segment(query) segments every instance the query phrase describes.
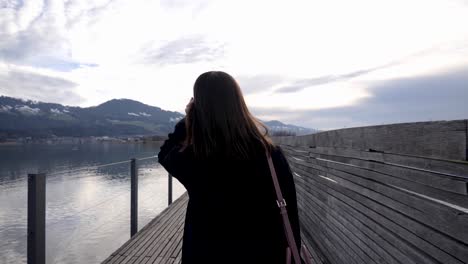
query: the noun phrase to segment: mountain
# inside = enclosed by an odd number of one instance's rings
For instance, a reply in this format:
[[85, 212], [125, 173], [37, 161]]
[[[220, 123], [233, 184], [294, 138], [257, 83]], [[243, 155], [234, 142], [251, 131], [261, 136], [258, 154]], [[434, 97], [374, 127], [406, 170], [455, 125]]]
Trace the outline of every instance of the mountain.
[[[119, 136], [154, 135], [165, 136], [172, 131], [175, 123], [185, 116], [179, 112], [167, 111], [160, 108], [147, 105], [137, 101], [126, 99], [113, 99], [97, 106], [83, 108], [51, 103], [47, 103], [0, 96], [0, 138], [36, 137], [37, 138], [60, 137], [107, 136]], [[275, 120], [264, 122], [269, 128], [272, 135], [298, 135], [314, 133], [315, 130], [287, 124]]]
[[319, 130], [315, 129], [307, 128], [289, 124], [285, 124], [277, 120], [272, 120], [270, 121], [261, 121], [269, 128], [270, 132], [270, 134], [280, 136], [296, 135], [295, 136], [310, 134], [319, 132]]
[[171, 132], [175, 123], [183, 117], [181, 113], [163, 110], [160, 108], [151, 106], [135, 101], [127, 99], [116, 99], [109, 101], [97, 106], [85, 108], [77, 107], [65, 106], [57, 104], [18, 99], [9, 97], [0, 96], [0, 137], [24, 137], [29, 136], [36, 137], [71, 136], [75, 137], [86, 136], [116, 136], [139, 135], [166, 135]]

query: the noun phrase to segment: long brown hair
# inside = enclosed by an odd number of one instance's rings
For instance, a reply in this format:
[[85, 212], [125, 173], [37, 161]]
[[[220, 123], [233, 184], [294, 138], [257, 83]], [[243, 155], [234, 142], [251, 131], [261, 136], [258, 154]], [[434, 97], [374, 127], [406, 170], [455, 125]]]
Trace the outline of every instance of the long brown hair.
[[[225, 72], [217, 71], [210, 71], [200, 75], [195, 82], [194, 87], [194, 97], [193, 104], [186, 117], [186, 127], [187, 131], [186, 144], [193, 146], [194, 153], [197, 158], [216, 157], [226, 157], [234, 159], [248, 159], [252, 157], [261, 149], [271, 152], [273, 148], [273, 144], [268, 135], [268, 128], [250, 113], [244, 100], [240, 87], [234, 78]], [[260, 127], [264, 129], [264, 133], [260, 132]]]

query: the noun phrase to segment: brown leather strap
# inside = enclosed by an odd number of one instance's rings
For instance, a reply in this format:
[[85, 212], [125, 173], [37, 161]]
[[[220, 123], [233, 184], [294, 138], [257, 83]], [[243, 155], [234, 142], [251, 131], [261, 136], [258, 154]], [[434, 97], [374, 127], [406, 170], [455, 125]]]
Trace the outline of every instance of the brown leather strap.
[[292, 253], [294, 260], [296, 264], [301, 264], [301, 260], [296, 243], [292, 230], [287, 212], [285, 199], [283, 197], [279, 184], [275, 169], [271, 157], [266, 150], [266, 154], [273, 182], [277, 198], [277, 204], [280, 209], [280, 213], [282, 217], [284, 230], [287, 241]]

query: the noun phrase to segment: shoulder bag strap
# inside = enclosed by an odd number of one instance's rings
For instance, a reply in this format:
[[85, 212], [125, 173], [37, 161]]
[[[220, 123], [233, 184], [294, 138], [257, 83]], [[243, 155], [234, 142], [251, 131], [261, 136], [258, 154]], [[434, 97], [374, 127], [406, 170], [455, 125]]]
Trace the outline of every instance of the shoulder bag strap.
[[296, 264], [301, 264], [300, 256], [298, 250], [289, 219], [287, 212], [285, 199], [283, 197], [279, 184], [275, 169], [271, 157], [267, 150], [266, 154], [270, 170], [274, 185], [277, 198], [276, 202], [280, 209], [280, 213], [282, 217], [284, 230], [287, 241], [291, 249], [294, 260]]

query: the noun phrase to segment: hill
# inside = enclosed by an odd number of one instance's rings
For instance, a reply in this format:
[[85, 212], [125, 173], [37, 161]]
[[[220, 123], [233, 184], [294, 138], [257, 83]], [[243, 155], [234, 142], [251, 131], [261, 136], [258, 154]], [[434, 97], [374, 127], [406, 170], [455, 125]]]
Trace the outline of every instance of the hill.
[[[127, 99], [113, 99], [97, 106], [84, 108], [51, 103], [47, 103], [0, 96], [0, 138], [8, 138], [31, 137], [39, 138], [62, 137], [112, 136], [165, 136], [172, 131], [175, 123], [185, 116], [180, 112], [168, 111], [136, 101]], [[265, 122], [274, 136], [275, 133], [300, 135], [313, 133], [315, 130], [287, 124], [275, 120]]]
[[270, 134], [280, 136], [296, 135], [295, 136], [310, 134], [319, 132], [319, 130], [315, 129], [302, 127], [294, 125], [289, 124], [285, 124], [277, 120], [272, 120], [270, 121], [263, 121], [265, 125], [267, 125], [271, 132]]
[[59, 104], [47, 103], [25, 100], [2, 96], [0, 99], [0, 135], [7, 137], [24, 137], [28, 136], [35, 137], [72, 136], [72, 137], [95, 136], [116, 136], [139, 135], [162, 135], [166, 134], [172, 130], [175, 123], [183, 117], [181, 113], [163, 110], [160, 108], [151, 106], [135, 101], [127, 99], [115, 99], [93, 107], [84, 108], [78, 107], [64, 106]]

